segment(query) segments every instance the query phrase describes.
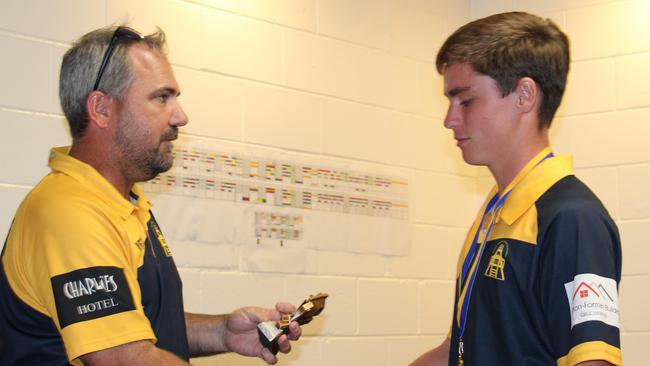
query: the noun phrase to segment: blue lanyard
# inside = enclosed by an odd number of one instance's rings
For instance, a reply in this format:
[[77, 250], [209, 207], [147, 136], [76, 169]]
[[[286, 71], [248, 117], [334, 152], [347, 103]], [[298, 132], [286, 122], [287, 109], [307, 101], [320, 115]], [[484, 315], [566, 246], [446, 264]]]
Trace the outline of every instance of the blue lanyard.
[[[497, 194], [491, 198], [487, 205], [470, 247], [463, 263], [459, 284], [459, 297], [462, 292], [463, 288], [466, 287], [465, 294], [461, 308], [459, 330], [459, 360], [462, 360], [463, 348], [463, 337], [468, 315], [468, 310], [472, 291], [480, 263], [486, 244], [494, 226], [499, 211], [503, 206], [512, 190], [512, 188], [501, 197]], [[486, 217], [491, 214], [490, 223], [485, 232], [480, 248], [478, 242], [479, 234], [483, 228]], [[536, 166], [540, 164], [545, 160], [555, 155], [551, 152], [534, 165]], [[468, 278], [471, 265], [474, 261], [476, 256], [476, 263], [470, 277]], [[469, 282], [465, 287], [465, 284], [468, 280]]]
[[[461, 311], [459, 330], [459, 338], [462, 339], [464, 332], [468, 313], [469, 301], [480, 263], [481, 258], [488, 239], [491, 233], [495, 223], [498, 210], [503, 206], [511, 191], [509, 191], [501, 197], [497, 193], [489, 202], [485, 210], [479, 226], [476, 232], [471, 246], [463, 263], [460, 280], [460, 289], [461, 293], [467, 279], [468, 273], [478, 250], [479, 251], [476, 264], [469, 280], [465, 294]], [[478, 237], [485, 223], [485, 219], [490, 213], [492, 216], [479, 249]]]

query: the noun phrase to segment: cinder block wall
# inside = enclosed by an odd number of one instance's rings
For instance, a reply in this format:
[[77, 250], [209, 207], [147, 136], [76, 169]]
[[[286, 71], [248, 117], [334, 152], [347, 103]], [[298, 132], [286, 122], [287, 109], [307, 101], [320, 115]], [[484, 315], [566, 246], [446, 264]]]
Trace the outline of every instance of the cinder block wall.
[[[643, 193], [644, 177], [650, 176], [650, 149], [644, 143], [649, 87], [642, 80], [650, 80], [643, 61], [649, 59], [650, 34], [643, 20], [649, 12], [645, 1], [550, 1], [542, 8], [535, 1], [359, 0], [252, 0], [156, 1], [96, 0], [37, 1], [0, 0], [0, 79], [0, 122], [5, 128], [0, 145], [0, 235], [4, 237], [19, 201], [47, 170], [46, 162], [49, 146], [69, 144], [68, 132], [56, 97], [59, 61], [72, 40], [91, 29], [124, 21], [146, 33], [158, 24], [169, 34], [170, 58], [183, 91], [181, 100], [191, 119], [183, 134], [209, 139], [215, 143], [271, 148], [291, 154], [326, 157], [408, 172], [410, 179], [411, 252], [404, 257], [326, 251], [309, 258], [309, 274], [282, 269], [261, 273], [248, 270], [240, 264], [246, 250], [194, 243], [171, 244], [184, 281], [187, 309], [215, 314], [252, 303], [270, 307], [279, 298], [298, 303], [308, 294], [322, 290], [331, 294], [326, 313], [305, 328], [305, 335], [279, 365], [403, 365], [442, 340], [449, 327], [454, 270], [459, 244], [490, 181], [484, 173], [463, 165], [447, 131], [441, 127], [446, 108], [441, 82], [434, 69], [433, 57], [444, 37], [468, 19], [504, 10], [522, 8], [555, 18], [572, 36], [574, 60], [567, 100], [554, 130], [556, 152], [574, 152], [579, 173], [600, 195], [620, 225], [625, 245], [623, 302], [625, 364], [642, 365], [642, 345], [648, 344], [650, 324], [643, 310], [649, 270], [644, 263], [649, 254], [642, 237], [650, 216], [649, 199]], [[193, 361], [199, 365], [262, 365], [261, 361], [225, 355]]]

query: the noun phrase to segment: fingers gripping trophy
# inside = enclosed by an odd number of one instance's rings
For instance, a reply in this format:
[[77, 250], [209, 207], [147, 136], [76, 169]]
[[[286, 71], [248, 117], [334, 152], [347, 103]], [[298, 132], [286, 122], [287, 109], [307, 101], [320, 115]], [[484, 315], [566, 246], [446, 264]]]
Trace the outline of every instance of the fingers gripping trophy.
[[319, 293], [315, 295], [311, 295], [308, 299], [304, 300], [294, 313], [290, 314], [285, 314], [278, 322], [270, 321], [259, 323], [257, 327], [260, 339], [263, 345], [275, 354], [278, 352], [279, 348], [277, 341], [280, 335], [289, 333], [289, 325], [292, 321], [296, 321], [301, 325], [309, 323], [313, 318], [321, 313], [325, 306], [325, 301], [328, 296], [326, 293]]

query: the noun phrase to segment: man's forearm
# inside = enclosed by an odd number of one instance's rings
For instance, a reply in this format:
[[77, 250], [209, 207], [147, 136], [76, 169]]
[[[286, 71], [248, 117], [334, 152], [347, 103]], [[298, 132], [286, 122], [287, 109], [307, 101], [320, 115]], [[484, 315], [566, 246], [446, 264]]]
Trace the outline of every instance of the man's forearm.
[[226, 322], [229, 315], [217, 315], [195, 314], [185, 312], [185, 319], [189, 349], [191, 357], [210, 355], [220, 353], [227, 352], [228, 350], [225, 344], [225, 340]]
[[164, 365], [167, 366], [189, 366], [189, 364], [170, 352], [158, 348], [149, 340], [142, 340], [129, 343], [83, 355], [80, 358], [84, 365], [91, 366], [127, 366], [131, 365], [154, 366]]
[[[259, 323], [267, 321], [279, 321], [283, 314], [289, 314], [295, 311], [295, 306], [285, 303], [277, 303], [274, 309], [254, 307], [246, 307], [238, 309], [226, 315], [209, 315], [185, 313], [188, 341], [191, 356], [201, 356], [227, 352], [234, 352], [241, 355], [251, 357], [260, 357], [269, 364], [276, 364], [277, 356], [261, 343], [257, 327]], [[280, 352], [287, 353], [291, 350], [290, 340], [297, 340], [300, 336], [301, 330], [297, 322], [291, 322], [289, 329], [289, 334], [282, 334], [277, 340]]]

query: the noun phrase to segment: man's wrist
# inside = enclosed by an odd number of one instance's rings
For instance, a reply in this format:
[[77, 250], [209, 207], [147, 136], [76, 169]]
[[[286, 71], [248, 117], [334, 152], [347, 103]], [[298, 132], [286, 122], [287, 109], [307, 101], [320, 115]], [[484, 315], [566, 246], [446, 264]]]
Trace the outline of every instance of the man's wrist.
[[226, 314], [220, 314], [221, 322], [216, 329], [216, 341], [217, 353], [232, 352], [228, 344], [227, 340], [228, 326], [228, 322], [232, 313], [228, 313]]
[[226, 341], [227, 328], [227, 324], [230, 314], [224, 314], [214, 315], [186, 313], [186, 324], [191, 356], [195, 357], [200, 356], [204, 356], [227, 352], [229, 351]]

